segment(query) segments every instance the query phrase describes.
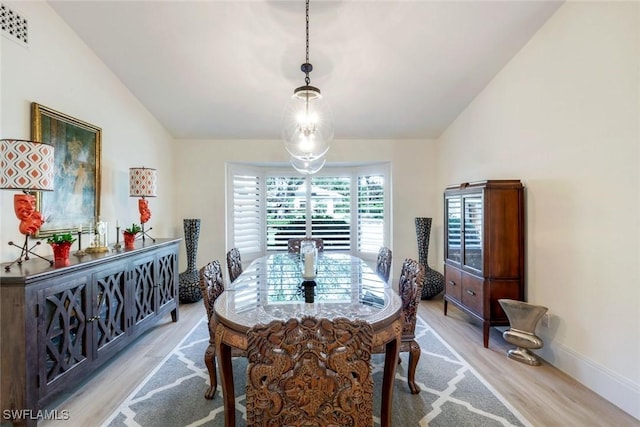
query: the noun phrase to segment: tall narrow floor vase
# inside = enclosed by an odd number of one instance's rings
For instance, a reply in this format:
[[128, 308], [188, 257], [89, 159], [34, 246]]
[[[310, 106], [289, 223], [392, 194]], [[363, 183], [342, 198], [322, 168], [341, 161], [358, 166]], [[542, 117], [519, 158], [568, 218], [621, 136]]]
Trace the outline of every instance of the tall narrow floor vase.
[[442, 292], [444, 288], [444, 278], [442, 274], [437, 271], [430, 268], [428, 262], [429, 243], [432, 220], [432, 218], [424, 217], [416, 217], [415, 220], [416, 233], [418, 246], [419, 262], [424, 268], [425, 274], [424, 284], [421, 297], [423, 299], [430, 299]]
[[179, 274], [179, 299], [181, 303], [192, 303], [201, 300], [202, 296], [199, 284], [199, 272], [196, 266], [197, 252], [201, 219], [183, 219], [184, 229], [184, 235], [187, 260], [187, 269], [183, 272]]

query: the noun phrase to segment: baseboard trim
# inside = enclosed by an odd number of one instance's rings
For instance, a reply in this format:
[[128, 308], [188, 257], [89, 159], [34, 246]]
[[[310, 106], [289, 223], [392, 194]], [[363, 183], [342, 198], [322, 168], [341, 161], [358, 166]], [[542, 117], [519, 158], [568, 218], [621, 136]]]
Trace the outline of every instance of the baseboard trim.
[[640, 386], [626, 378], [560, 344], [551, 343], [535, 353], [547, 362], [570, 376], [610, 402], [640, 421], [640, 408], [638, 404], [640, 400]]

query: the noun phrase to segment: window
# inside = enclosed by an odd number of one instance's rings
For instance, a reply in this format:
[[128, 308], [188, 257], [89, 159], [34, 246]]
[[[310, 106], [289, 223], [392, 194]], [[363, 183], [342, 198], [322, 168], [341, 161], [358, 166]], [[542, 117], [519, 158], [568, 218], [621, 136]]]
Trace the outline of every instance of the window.
[[323, 239], [325, 251], [339, 251], [348, 252], [366, 258], [374, 258], [382, 245], [389, 245], [390, 214], [388, 214], [390, 203], [387, 186], [388, 164], [380, 164], [363, 167], [339, 168], [325, 167], [320, 173], [310, 176], [298, 175], [290, 169], [230, 164], [228, 170], [227, 240], [231, 247], [237, 247], [248, 261], [269, 252], [287, 250], [287, 243], [289, 238], [309, 236]]
[[360, 250], [363, 252], [377, 253], [380, 247], [384, 246], [385, 238], [385, 196], [384, 175], [378, 174], [376, 175], [362, 175], [358, 176], [358, 184], [357, 193], [358, 201], [357, 205], [358, 225], [358, 237]]
[[232, 186], [233, 192], [232, 198], [233, 202], [232, 228], [234, 231], [233, 236], [234, 246], [238, 248], [242, 253], [260, 253], [262, 250], [262, 244], [260, 236], [262, 236], [261, 205], [260, 197], [261, 193], [260, 179], [256, 176], [238, 170], [238, 174], [233, 176], [233, 182]]

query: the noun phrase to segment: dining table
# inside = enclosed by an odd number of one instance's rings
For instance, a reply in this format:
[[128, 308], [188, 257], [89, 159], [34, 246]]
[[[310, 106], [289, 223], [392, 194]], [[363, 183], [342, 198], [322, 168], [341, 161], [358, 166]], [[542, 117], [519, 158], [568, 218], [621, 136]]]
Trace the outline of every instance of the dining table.
[[305, 264], [299, 253], [275, 253], [255, 259], [220, 295], [215, 301], [213, 314], [216, 318], [215, 343], [224, 404], [225, 426], [235, 426], [235, 396], [231, 356], [233, 350], [247, 351], [247, 330], [259, 324], [267, 325], [272, 321], [310, 316], [331, 319], [343, 317], [352, 320], [360, 319], [370, 324], [373, 330], [373, 348], [385, 348], [385, 356], [381, 398], [380, 420], [382, 426], [391, 426], [392, 408], [392, 395], [401, 339], [402, 323], [401, 317], [402, 307], [401, 299], [395, 290], [377, 275], [364, 259], [344, 253], [318, 252], [315, 262], [315, 279], [305, 278]]

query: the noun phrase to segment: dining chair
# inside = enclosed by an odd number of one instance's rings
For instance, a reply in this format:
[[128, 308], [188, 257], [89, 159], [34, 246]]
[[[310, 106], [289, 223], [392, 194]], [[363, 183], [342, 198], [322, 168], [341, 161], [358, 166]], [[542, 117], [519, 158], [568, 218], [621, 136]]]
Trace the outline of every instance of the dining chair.
[[392, 251], [388, 247], [382, 246], [379, 250], [377, 258], [376, 267], [376, 272], [378, 276], [388, 283], [390, 274], [390, 270], [392, 261]]
[[210, 385], [205, 394], [205, 398], [209, 399], [213, 399], [217, 386], [216, 364], [215, 361], [216, 356], [215, 343], [215, 331], [217, 324], [213, 315], [215, 301], [224, 290], [224, 281], [221, 266], [219, 260], [213, 260], [200, 269], [200, 279], [199, 284], [205, 307], [207, 316], [209, 332], [209, 344], [204, 356], [204, 361], [209, 373], [210, 381]]
[[300, 253], [301, 245], [303, 241], [311, 241], [315, 242], [316, 247], [319, 252], [324, 251], [324, 243], [323, 239], [319, 238], [310, 238], [307, 237], [303, 238], [292, 238], [288, 240], [288, 253]]
[[247, 426], [319, 426], [346, 425], [371, 427], [373, 423], [373, 383], [370, 360], [371, 356], [373, 329], [370, 324], [362, 320], [351, 320], [344, 318], [330, 319], [307, 316], [301, 319], [293, 318], [286, 321], [275, 320], [267, 325], [256, 325], [247, 331], [248, 345], [248, 359], [246, 393], [246, 408]]
[[[420, 346], [415, 339], [415, 332], [417, 316], [417, 311], [421, 298], [421, 294], [424, 283], [424, 267], [418, 261], [408, 258], [403, 263], [398, 285], [398, 292], [402, 301], [402, 319], [403, 321], [401, 342], [399, 352], [409, 352], [409, 363], [407, 375], [407, 383], [412, 394], [416, 394], [420, 392], [420, 388], [415, 382], [415, 373], [421, 352]], [[384, 353], [385, 347], [375, 347], [373, 353]]]
[[239, 275], [243, 272], [241, 257], [240, 253], [238, 249], [234, 247], [228, 251], [226, 255], [226, 259], [229, 277], [230, 281], [234, 282]]

